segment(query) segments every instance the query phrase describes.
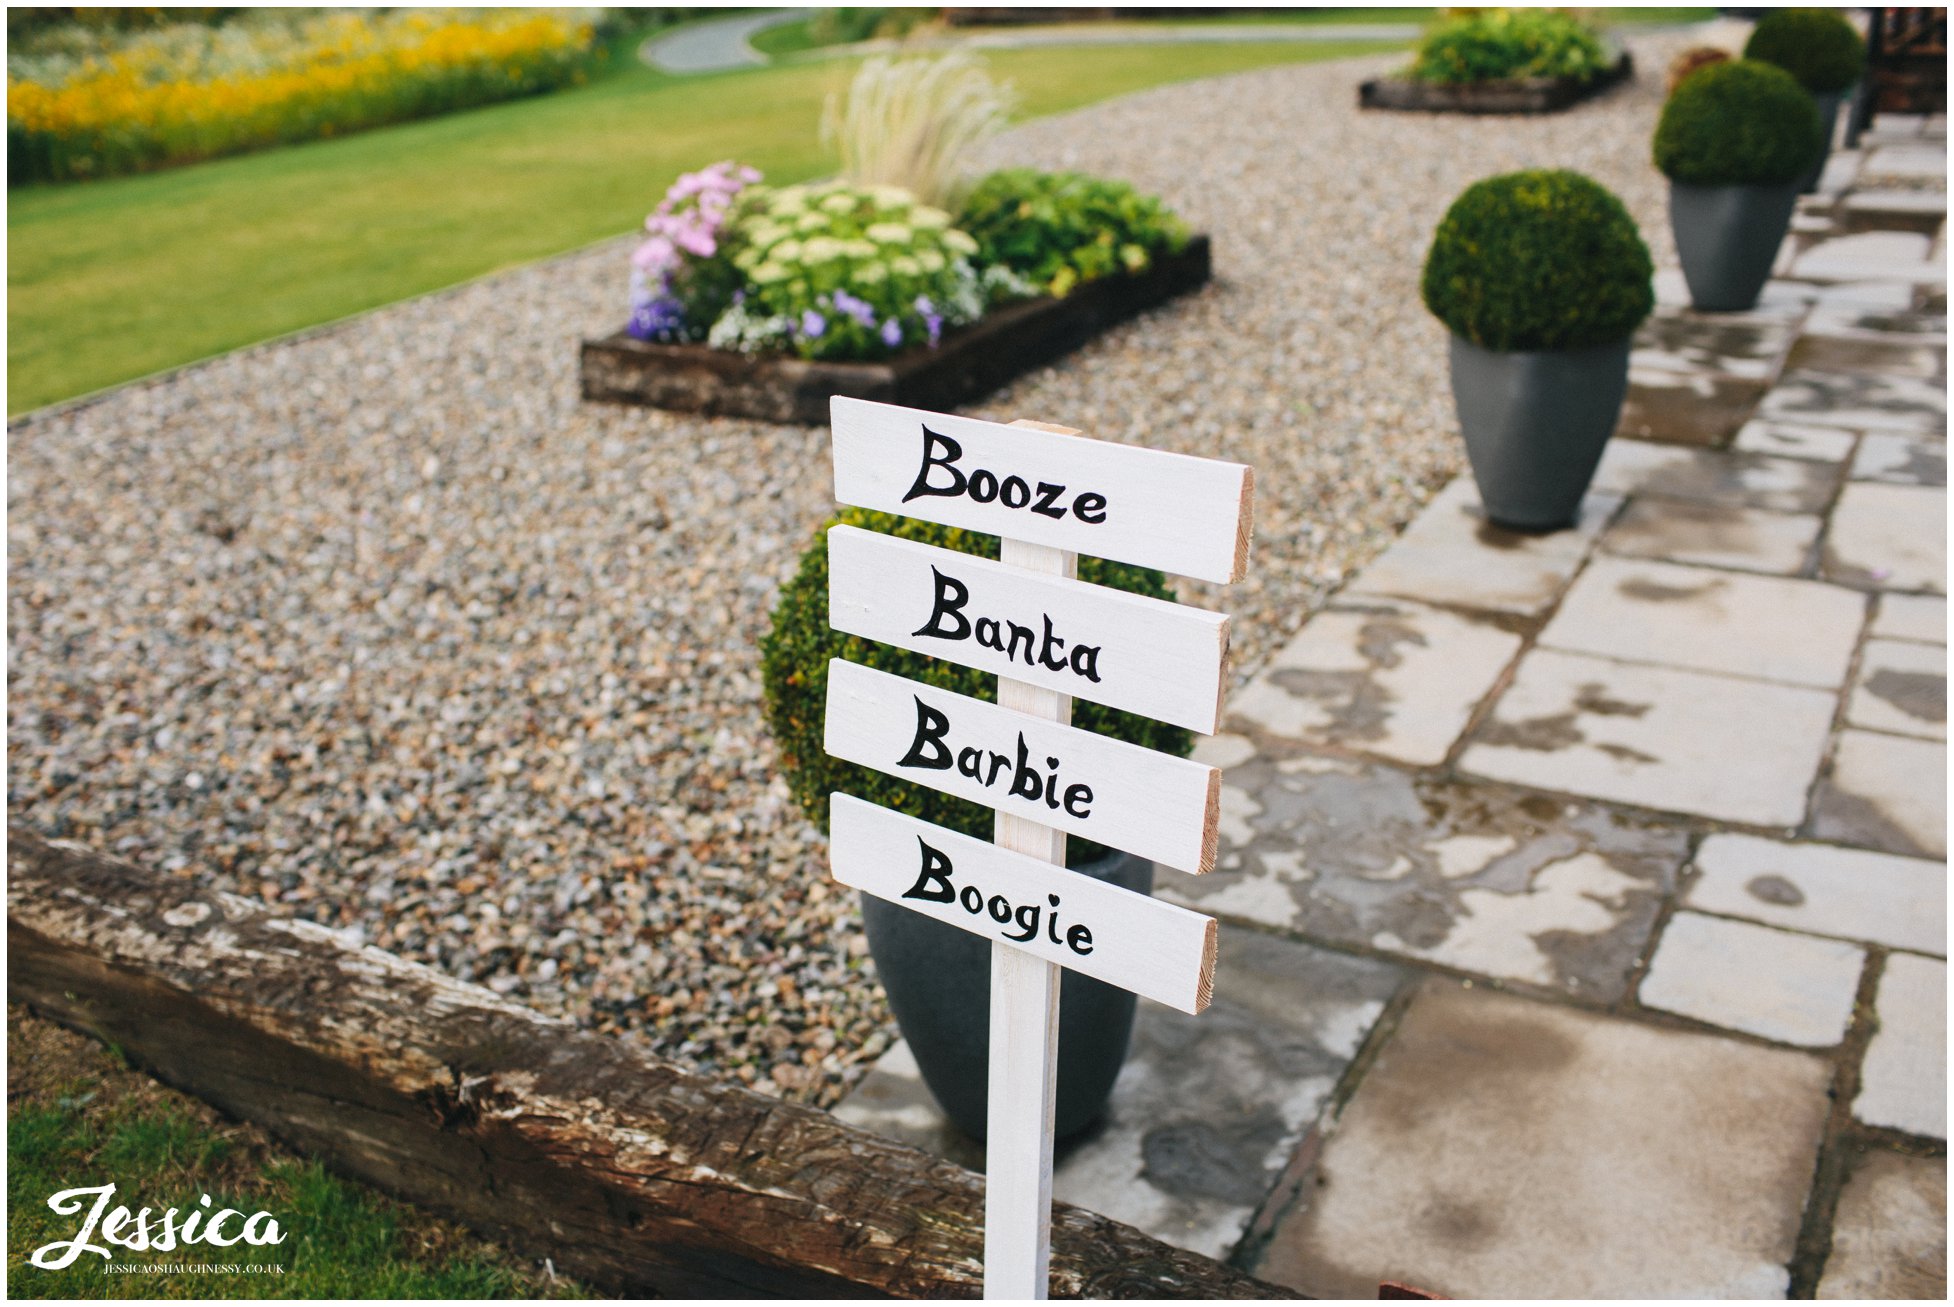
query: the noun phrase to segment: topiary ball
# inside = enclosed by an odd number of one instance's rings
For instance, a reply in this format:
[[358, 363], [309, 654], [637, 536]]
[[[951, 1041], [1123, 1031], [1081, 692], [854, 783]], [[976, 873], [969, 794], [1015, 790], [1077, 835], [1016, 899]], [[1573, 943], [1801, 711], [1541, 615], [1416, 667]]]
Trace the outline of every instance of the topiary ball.
[[1866, 60], [1865, 42], [1851, 22], [1836, 10], [1819, 8], [1792, 8], [1772, 11], [1758, 21], [1744, 49], [1744, 58], [1770, 63], [1789, 72], [1807, 91], [1816, 94], [1842, 91], [1860, 79]]
[[[884, 513], [848, 507], [823, 526], [801, 560], [797, 574], [782, 589], [760, 647], [765, 711], [791, 792], [804, 813], [825, 831], [829, 823], [829, 794], [840, 791], [987, 841], [993, 836], [993, 809], [830, 756], [823, 745], [829, 659], [837, 657], [988, 702], [996, 702], [996, 675], [836, 631], [829, 626], [827, 529], [837, 523], [855, 526], [991, 559], [1000, 553], [996, 537]], [[1073, 726], [1181, 757], [1191, 752], [1192, 734], [1185, 729], [1075, 698]], [[1081, 580], [1155, 598], [1175, 598], [1161, 572], [1082, 556], [1077, 571]], [[1105, 855], [1106, 849], [1076, 835], [1068, 840], [1068, 865], [1078, 867]]]
[[1423, 271], [1422, 292], [1426, 307], [1457, 335], [1482, 348], [1506, 352], [1575, 349], [1619, 341], [1631, 335], [1654, 307], [1652, 259], [1631, 215], [1611, 192], [1582, 174], [1567, 170], [1528, 170], [1476, 182], [1455, 200], [1438, 228]]
[[1788, 72], [1767, 62], [1745, 59], [1706, 66], [1685, 78], [1663, 108], [1654, 139], [1654, 159], [1657, 167], [1674, 181], [1697, 185], [1774, 184], [1800, 179], [1816, 160], [1823, 146], [1823, 127], [1814, 101]]

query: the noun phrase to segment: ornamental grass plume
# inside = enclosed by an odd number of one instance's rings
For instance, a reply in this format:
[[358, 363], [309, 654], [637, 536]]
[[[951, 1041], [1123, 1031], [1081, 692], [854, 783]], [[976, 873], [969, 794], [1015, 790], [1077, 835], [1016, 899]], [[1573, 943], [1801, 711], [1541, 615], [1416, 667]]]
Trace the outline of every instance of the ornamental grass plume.
[[856, 186], [897, 186], [909, 191], [922, 203], [954, 210], [963, 188], [966, 161], [973, 147], [1002, 129], [1017, 101], [1012, 86], [994, 82], [980, 61], [960, 51], [940, 57], [894, 61], [880, 56], [866, 60], [853, 79], [844, 106], [830, 95], [823, 117], [822, 144], [838, 146], [842, 175]]

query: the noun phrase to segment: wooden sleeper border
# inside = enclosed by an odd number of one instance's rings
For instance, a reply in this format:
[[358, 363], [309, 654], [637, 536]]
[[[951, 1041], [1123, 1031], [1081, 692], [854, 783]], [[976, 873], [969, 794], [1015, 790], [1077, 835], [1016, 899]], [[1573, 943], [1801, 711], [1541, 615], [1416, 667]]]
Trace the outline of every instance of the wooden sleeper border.
[[1145, 272], [1084, 282], [1063, 299], [1039, 298], [1001, 307], [974, 324], [947, 334], [936, 349], [918, 347], [881, 362], [847, 363], [739, 353], [702, 346], [642, 342], [621, 333], [582, 343], [580, 366], [583, 399], [814, 426], [827, 424], [830, 396], [841, 395], [945, 412], [983, 397], [1021, 374], [1055, 361], [1111, 327], [1204, 284], [1211, 278], [1210, 238], [1196, 234], [1181, 252], [1159, 254]]
[[[115, 1046], [158, 1078], [257, 1125], [342, 1172], [469, 1225], [602, 1291], [624, 1296], [847, 1297], [976, 1297], [982, 1288], [983, 1177], [827, 1115], [701, 1075], [312, 923], [278, 917], [240, 896], [206, 889], [13, 826], [9, 832], [9, 1000]], [[1297, 1295], [1083, 1209], [1053, 1207], [1051, 1297], [1270, 1299]]]

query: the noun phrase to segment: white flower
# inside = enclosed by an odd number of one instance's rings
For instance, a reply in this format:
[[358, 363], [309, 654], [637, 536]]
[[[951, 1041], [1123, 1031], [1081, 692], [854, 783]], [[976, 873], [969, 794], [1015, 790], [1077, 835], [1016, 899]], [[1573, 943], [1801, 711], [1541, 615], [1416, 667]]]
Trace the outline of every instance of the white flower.
[[950, 223], [950, 215], [943, 210], [933, 206], [919, 205], [912, 210], [908, 219], [910, 223], [917, 227], [933, 230], [947, 228]]
[[914, 231], [908, 226], [900, 223], [881, 222], [868, 225], [865, 233], [868, 238], [881, 244], [903, 246], [907, 246], [914, 240]]
[[914, 195], [905, 188], [887, 185], [876, 185], [866, 188], [867, 192], [874, 201], [878, 208], [900, 211], [906, 209], [914, 203]]
[[819, 207], [830, 214], [843, 215], [853, 211], [857, 203], [856, 197], [843, 191], [826, 195], [819, 203]]
[[888, 265], [891, 271], [897, 275], [912, 278], [918, 276], [921, 271], [921, 267], [915, 258], [907, 255], [898, 255], [890, 260]]
[[943, 270], [947, 262], [944, 255], [934, 250], [921, 250], [914, 256], [917, 263], [925, 273], [934, 274]]
[[794, 224], [794, 231], [803, 234], [827, 228], [829, 221], [828, 216], [818, 211], [811, 211], [802, 215]]
[[782, 264], [792, 264], [801, 258], [804, 246], [799, 240], [788, 239], [775, 246], [768, 254], [769, 261], [776, 261]]
[[957, 254], [968, 256], [976, 253], [979, 247], [977, 242], [965, 232], [959, 229], [952, 228], [943, 232], [942, 243], [946, 248]]
[[789, 269], [770, 259], [752, 270], [750, 279], [757, 284], [771, 284], [786, 279], [790, 274]]

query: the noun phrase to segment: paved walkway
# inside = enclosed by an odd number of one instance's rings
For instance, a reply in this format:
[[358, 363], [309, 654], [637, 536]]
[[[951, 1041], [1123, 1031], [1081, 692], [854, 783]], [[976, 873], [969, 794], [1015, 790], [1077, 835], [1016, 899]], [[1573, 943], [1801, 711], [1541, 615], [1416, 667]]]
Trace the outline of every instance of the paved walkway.
[[645, 41], [639, 48], [639, 60], [660, 71], [684, 74], [722, 71], [767, 64], [770, 58], [750, 45], [750, 38], [758, 32], [811, 16], [812, 10], [792, 9], [746, 13], [687, 25]]
[[[1747, 315], [1696, 315], [1674, 271], [1659, 275], [1659, 310], [1637, 340], [1629, 405], [1575, 531], [1518, 537], [1484, 523], [1469, 474], [1452, 483], [1233, 700], [1229, 727], [1196, 754], [1225, 768], [1224, 861], [1208, 878], [1163, 877], [1158, 893], [1224, 919], [1217, 1003], [1199, 1019], [1147, 1005], [1105, 1125], [1060, 1158], [1056, 1194], [1319, 1296], [1370, 1297], [1385, 1278], [1460, 1297], [1939, 1297], [1945, 1294], [1946, 618], [1944, 123], [1882, 117], [1858, 150], [1838, 154], [1801, 212], [1761, 306]], [[844, 1117], [975, 1164], [981, 1152], [943, 1126], [899, 1044], [839, 1110]]]

